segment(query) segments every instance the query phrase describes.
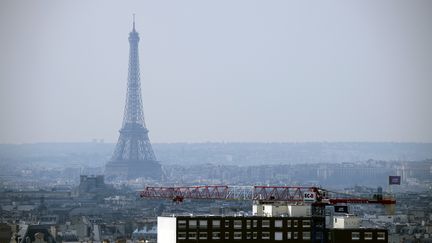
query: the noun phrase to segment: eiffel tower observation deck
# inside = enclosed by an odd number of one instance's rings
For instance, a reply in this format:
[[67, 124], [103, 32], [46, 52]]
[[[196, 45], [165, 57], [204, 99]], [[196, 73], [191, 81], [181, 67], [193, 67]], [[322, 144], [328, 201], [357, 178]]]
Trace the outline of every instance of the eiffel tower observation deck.
[[132, 179], [144, 177], [145, 178], [160, 179], [162, 174], [161, 167], [154, 154], [148, 135], [148, 130], [145, 125], [143, 108], [142, 103], [140, 77], [138, 48], [139, 36], [135, 29], [135, 19], [133, 22], [133, 28], [129, 35], [129, 41], [130, 47], [126, 102], [124, 110], [124, 114], [122, 127], [119, 132], [120, 134], [114, 152], [110, 161], [106, 164], [105, 173], [107, 180], [122, 179]]

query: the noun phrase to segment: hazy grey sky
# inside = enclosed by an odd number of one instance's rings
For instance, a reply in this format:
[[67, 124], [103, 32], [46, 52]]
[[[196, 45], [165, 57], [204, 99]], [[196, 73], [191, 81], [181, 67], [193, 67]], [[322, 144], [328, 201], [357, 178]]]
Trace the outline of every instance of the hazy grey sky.
[[141, 38], [140, 46], [141, 77], [145, 117], [152, 142], [253, 141], [261, 142], [326, 141], [399, 141], [432, 142], [432, 1], [345, 1], [256, 1], [250, 0], [186, 1], [58, 1], [29, 1], [1, 0], [0, 5], [0, 143], [89, 141], [93, 138], [116, 142], [122, 119], [126, 88], [128, 53], [128, 35], [132, 25], [132, 13], [136, 13], [136, 26]]

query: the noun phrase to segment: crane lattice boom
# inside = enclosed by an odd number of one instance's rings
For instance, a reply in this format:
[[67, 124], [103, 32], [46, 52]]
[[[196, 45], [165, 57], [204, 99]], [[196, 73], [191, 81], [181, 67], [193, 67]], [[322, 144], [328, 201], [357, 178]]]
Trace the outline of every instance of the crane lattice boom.
[[[154, 187], [150, 186], [141, 191], [140, 196], [144, 198], [171, 199], [176, 202], [181, 202], [185, 199], [202, 199], [225, 200], [248, 200], [271, 201], [281, 201], [297, 203], [298, 202], [313, 202], [334, 205], [332, 204], [347, 203], [357, 203], [394, 204], [397, 202], [393, 199], [375, 198], [374, 199], [330, 196], [329, 192], [323, 189], [316, 187], [292, 186], [238, 186], [216, 185], [206, 185], [204, 186], [198, 186]], [[308, 200], [307, 195], [310, 195], [312, 200]]]

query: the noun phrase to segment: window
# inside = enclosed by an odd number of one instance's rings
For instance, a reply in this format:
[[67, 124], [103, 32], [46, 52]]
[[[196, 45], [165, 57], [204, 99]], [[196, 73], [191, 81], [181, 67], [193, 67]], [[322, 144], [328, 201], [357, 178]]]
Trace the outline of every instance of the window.
[[258, 239], [258, 233], [257, 232], [253, 232], [253, 239]]
[[220, 239], [220, 232], [212, 232], [212, 239]]
[[207, 220], [200, 220], [199, 223], [199, 227], [202, 228], [207, 228]]
[[247, 220], [246, 223], [246, 228], [249, 229], [251, 228], [251, 220]]
[[197, 239], [197, 235], [196, 232], [189, 232], [188, 234], [188, 238], [193, 240], [196, 239]]
[[293, 232], [293, 239], [298, 239], [298, 232]]
[[270, 239], [270, 233], [268, 232], [262, 232], [262, 237], [260, 237], [264, 240], [266, 240]]
[[275, 220], [274, 224], [275, 222], [275, 227], [277, 228], [281, 228], [282, 226], [282, 220]]
[[318, 228], [324, 228], [323, 222], [315, 222], [315, 227]]
[[287, 239], [292, 239], [292, 232], [287, 232]]
[[293, 227], [298, 227], [298, 220], [294, 220], [293, 223]]
[[302, 239], [305, 240], [310, 240], [311, 238], [311, 232], [307, 231], [303, 231], [305, 232], [302, 232]]
[[197, 224], [197, 221], [195, 220], [189, 220], [189, 228], [196, 228]]
[[386, 239], [385, 232], [377, 232], [377, 240], [385, 240]]
[[287, 221], [287, 227], [291, 227], [291, 220], [287, 220], [286, 223]]
[[275, 232], [274, 235], [274, 239], [277, 241], [282, 241], [283, 239], [283, 237], [282, 232]]
[[186, 232], [179, 232], [178, 234], [178, 238], [179, 240], [183, 240], [186, 239]]
[[360, 238], [360, 232], [352, 232], [351, 235], [352, 240], [359, 240]]
[[229, 228], [230, 227], [230, 223], [229, 220], [225, 220], [224, 222], [225, 224], [225, 228]]
[[256, 228], [257, 226], [257, 220], [253, 220], [253, 228]]
[[212, 227], [215, 228], [220, 228], [220, 220], [213, 220], [212, 223]]
[[234, 220], [234, 229], [241, 229], [242, 227], [242, 221], [240, 220]]
[[316, 232], [316, 237], [314, 237], [318, 240], [322, 240], [323, 238], [323, 232]]
[[265, 228], [269, 228], [270, 226], [270, 220], [262, 220], [262, 227]]
[[179, 220], [178, 223], [178, 228], [181, 229], [185, 229], [186, 227], [186, 220]]
[[206, 241], [207, 237], [207, 232], [199, 232], [199, 239], [205, 239]]
[[364, 235], [364, 239], [367, 240], [372, 240], [373, 238], [373, 233], [371, 232], [365, 232]]
[[229, 239], [230, 238], [229, 234], [230, 236], [229, 232], [225, 232], [225, 237], [224, 235], [225, 239]]
[[252, 232], [246, 232], [246, 239], [252, 239]]
[[309, 220], [303, 220], [302, 225], [303, 228], [310, 228], [311, 224], [311, 221]]
[[234, 239], [237, 240], [241, 240], [242, 238], [242, 232], [234, 232]]

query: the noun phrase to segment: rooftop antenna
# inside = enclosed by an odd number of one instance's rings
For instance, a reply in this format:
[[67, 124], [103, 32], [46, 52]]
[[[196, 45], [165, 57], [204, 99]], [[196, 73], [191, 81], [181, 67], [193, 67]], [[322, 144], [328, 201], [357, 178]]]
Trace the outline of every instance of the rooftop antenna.
[[135, 12], [133, 15], [133, 29], [135, 32]]

